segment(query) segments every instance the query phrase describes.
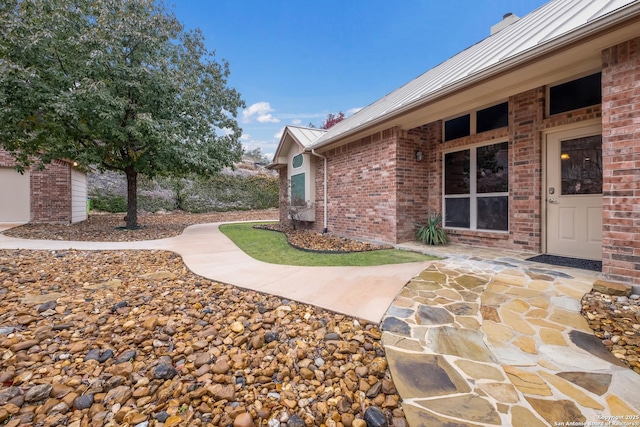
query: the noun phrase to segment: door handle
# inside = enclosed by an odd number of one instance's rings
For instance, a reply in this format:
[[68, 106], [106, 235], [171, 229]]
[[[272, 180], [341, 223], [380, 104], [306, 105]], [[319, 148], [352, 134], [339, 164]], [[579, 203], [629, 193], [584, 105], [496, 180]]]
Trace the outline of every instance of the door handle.
[[549, 203], [553, 203], [555, 204], [559, 202], [555, 199], [553, 198], [549, 198], [547, 199]]

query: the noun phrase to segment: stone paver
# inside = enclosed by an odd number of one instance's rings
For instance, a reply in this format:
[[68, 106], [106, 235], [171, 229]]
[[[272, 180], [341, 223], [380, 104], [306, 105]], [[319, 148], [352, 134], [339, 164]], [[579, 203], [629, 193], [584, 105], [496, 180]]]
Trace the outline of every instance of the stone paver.
[[[409, 283], [392, 304], [383, 320], [383, 341], [395, 383], [411, 382], [410, 391], [398, 386], [410, 426], [491, 426], [495, 425], [516, 426], [603, 425], [614, 416], [634, 416], [640, 414], [640, 377], [609, 353], [590, 329], [580, 313], [582, 295], [590, 290], [598, 275], [591, 272], [532, 263], [524, 260], [529, 255], [482, 249], [476, 251], [462, 247], [451, 246], [427, 251], [448, 258], [434, 263]], [[640, 426], [640, 419], [632, 420], [626, 424]]]

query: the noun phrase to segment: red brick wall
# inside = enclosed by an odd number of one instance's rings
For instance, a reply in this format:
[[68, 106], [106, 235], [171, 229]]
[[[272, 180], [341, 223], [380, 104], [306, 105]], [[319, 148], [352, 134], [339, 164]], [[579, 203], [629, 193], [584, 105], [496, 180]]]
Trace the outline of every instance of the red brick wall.
[[510, 159], [509, 172], [509, 239], [511, 248], [526, 251], [539, 252], [541, 248], [541, 204], [542, 162], [542, 139], [541, 129], [543, 124], [545, 88], [538, 88], [510, 97], [509, 102], [509, 155]]
[[69, 163], [57, 160], [48, 165], [42, 170], [32, 169], [31, 174], [31, 200], [32, 222], [66, 222], [70, 223], [72, 218], [71, 193], [71, 167]]
[[[29, 191], [29, 211], [31, 222], [57, 222], [68, 223], [87, 220], [86, 202], [87, 190], [86, 170], [78, 169], [72, 170], [79, 165], [69, 159], [63, 160], [56, 160], [46, 165], [42, 165], [40, 156], [34, 156], [22, 157], [23, 152], [19, 152], [18, 159], [24, 160], [28, 159], [32, 166], [25, 166], [25, 172], [28, 171]], [[15, 167], [16, 161], [10, 153], [0, 146], [0, 166], [7, 167]], [[26, 196], [24, 196], [23, 214], [26, 219]], [[26, 185], [26, 177], [22, 182]]]
[[[394, 127], [351, 143], [323, 153], [328, 159], [328, 174], [331, 178], [328, 183], [328, 229], [331, 234], [356, 237], [370, 240], [396, 242], [396, 152], [398, 144], [398, 131]], [[320, 232], [323, 225], [321, 213], [317, 218], [313, 228]], [[318, 174], [323, 162], [319, 160], [316, 164], [316, 184], [322, 173]], [[316, 188], [316, 200], [322, 197], [322, 184]], [[317, 209], [322, 210], [321, 203], [318, 203]]]
[[[430, 212], [429, 205], [429, 169], [425, 160], [427, 157], [430, 138], [433, 136], [428, 127], [421, 127], [414, 129], [400, 132], [398, 140], [396, 174], [396, 182], [397, 202], [396, 206], [397, 228], [395, 242], [414, 241], [416, 224], [420, 223], [424, 224]], [[416, 160], [416, 151], [422, 152], [424, 158], [421, 162]]]
[[602, 109], [603, 137], [603, 274], [610, 279], [631, 282], [636, 285], [640, 285], [640, 116], [640, 37], [602, 51], [603, 68], [602, 73], [603, 98]]
[[[31, 187], [31, 222], [71, 222], [71, 165], [67, 162], [57, 160], [46, 166], [43, 170], [39, 170], [35, 167], [30, 169]], [[0, 148], [0, 166], [6, 166], [11, 167], [15, 166], [15, 160], [8, 152]]]
[[7, 167], [14, 167], [16, 163], [15, 162], [14, 158], [5, 150], [1, 148], [0, 149], [0, 166]]
[[438, 121], [430, 124], [422, 126], [413, 130], [421, 129], [426, 137], [427, 145], [427, 149], [423, 152], [426, 164], [425, 166], [428, 172], [427, 177], [428, 199], [428, 213], [442, 213], [442, 191], [443, 185], [441, 144], [443, 143], [443, 121]]

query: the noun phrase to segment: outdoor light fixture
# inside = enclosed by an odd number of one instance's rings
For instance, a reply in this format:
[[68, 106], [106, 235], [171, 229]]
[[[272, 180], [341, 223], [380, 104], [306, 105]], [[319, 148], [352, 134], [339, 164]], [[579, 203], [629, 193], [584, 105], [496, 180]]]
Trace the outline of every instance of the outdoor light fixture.
[[423, 161], [424, 157], [423, 152], [419, 150], [418, 149], [415, 153], [415, 160], [419, 162]]
[[562, 153], [560, 156], [561, 160], [568, 160], [570, 157], [571, 156], [567, 153]]
[[73, 166], [76, 167], [78, 166], [78, 162], [73, 162]]

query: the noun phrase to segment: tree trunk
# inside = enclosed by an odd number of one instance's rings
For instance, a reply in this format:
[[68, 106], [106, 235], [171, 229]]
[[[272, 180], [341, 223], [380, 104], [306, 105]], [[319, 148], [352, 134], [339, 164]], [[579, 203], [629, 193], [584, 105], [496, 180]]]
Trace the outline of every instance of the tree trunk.
[[131, 230], [138, 228], [137, 213], [137, 178], [138, 174], [132, 167], [128, 167], [125, 171], [127, 179], [127, 207], [126, 224], [126, 228]]

